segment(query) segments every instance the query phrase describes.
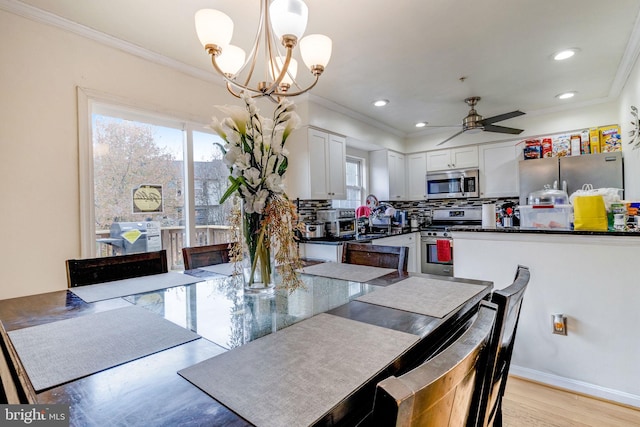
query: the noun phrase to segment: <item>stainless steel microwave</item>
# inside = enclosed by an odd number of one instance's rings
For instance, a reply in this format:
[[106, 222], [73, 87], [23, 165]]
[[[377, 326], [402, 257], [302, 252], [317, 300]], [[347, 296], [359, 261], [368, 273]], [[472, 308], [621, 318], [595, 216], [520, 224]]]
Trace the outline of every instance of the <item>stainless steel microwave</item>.
[[479, 197], [479, 170], [477, 169], [465, 169], [446, 171], [428, 172], [426, 176], [426, 191], [427, 199], [461, 198], [474, 197]]

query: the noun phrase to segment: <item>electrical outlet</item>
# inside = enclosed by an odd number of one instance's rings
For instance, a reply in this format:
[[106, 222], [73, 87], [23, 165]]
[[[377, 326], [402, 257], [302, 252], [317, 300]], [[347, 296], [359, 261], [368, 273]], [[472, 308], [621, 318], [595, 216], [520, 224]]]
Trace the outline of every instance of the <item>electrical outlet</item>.
[[567, 317], [562, 314], [553, 314], [552, 317], [553, 333], [556, 334], [563, 335], [567, 335]]

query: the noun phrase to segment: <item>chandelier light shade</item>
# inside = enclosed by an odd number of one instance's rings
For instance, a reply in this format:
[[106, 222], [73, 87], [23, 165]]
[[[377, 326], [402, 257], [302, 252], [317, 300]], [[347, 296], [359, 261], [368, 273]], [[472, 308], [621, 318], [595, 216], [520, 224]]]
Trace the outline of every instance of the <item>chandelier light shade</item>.
[[279, 39], [286, 35], [292, 35], [300, 40], [306, 29], [308, 18], [308, 8], [302, 0], [274, 0], [269, 7], [273, 31]]
[[[331, 55], [332, 43], [329, 37], [319, 34], [314, 34], [302, 37], [306, 29], [308, 18], [308, 6], [301, 0], [272, 0], [261, 0], [260, 20], [255, 38], [248, 55], [239, 47], [230, 44], [234, 27], [233, 21], [225, 14], [217, 10], [207, 9], [199, 10], [195, 15], [196, 32], [200, 41], [211, 57], [213, 68], [225, 79], [228, 91], [238, 98], [242, 92], [247, 92], [253, 97], [265, 96], [277, 102], [283, 97], [295, 96], [306, 92], [315, 86], [328, 63]], [[312, 75], [312, 81], [305, 86], [296, 81], [298, 62], [292, 57], [294, 49], [299, 43], [300, 49], [300, 56]], [[254, 74], [262, 78], [253, 79]]]

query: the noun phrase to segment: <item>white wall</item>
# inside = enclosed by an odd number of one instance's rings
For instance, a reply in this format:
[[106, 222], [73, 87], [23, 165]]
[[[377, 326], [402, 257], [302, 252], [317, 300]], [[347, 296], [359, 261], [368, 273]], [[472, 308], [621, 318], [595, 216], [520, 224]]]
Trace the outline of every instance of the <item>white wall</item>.
[[156, 110], [207, 123], [212, 115], [219, 114], [214, 105], [234, 102], [222, 87], [214, 85], [59, 29], [0, 11], [0, 94], [0, 193], [2, 202], [0, 260], [0, 299], [57, 290], [66, 288], [65, 259], [80, 257], [78, 134], [76, 87], [80, 86], [113, 95]]
[[[512, 283], [517, 264], [530, 267], [531, 277], [524, 299], [515, 344], [511, 372], [539, 381], [640, 407], [640, 365], [638, 361], [640, 350], [637, 328], [640, 323], [640, 311], [636, 308], [640, 297], [640, 288], [635, 281], [637, 253], [640, 237], [550, 235], [546, 234], [454, 232], [454, 276], [493, 281], [495, 289], [501, 289]], [[564, 313], [568, 318], [568, 336], [554, 335], [550, 316], [555, 313]]]
[[623, 151], [625, 171], [625, 199], [637, 201], [640, 200], [640, 148], [634, 150], [632, 146], [627, 143], [630, 141], [629, 135], [629, 131], [633, 129], [631, 122], [633, 118], [630, 112], [630, 105], [640, 109], [640, 63], [637, 61], [620, 96], [618, 107], [618, 112], [619, 116], [618, 121], [621, 125], [621, 133], [623, 144]]

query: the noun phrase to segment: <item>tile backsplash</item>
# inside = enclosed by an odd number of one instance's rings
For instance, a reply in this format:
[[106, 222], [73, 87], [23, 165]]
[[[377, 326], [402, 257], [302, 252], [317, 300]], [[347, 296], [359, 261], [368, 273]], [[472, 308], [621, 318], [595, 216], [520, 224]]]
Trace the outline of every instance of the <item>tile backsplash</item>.
[[[498, 205], [508, 202], [513, 202], [517, 205], [520, 202], [518, 197], [510, 198], [494, 198], [472, 199], [451, 199], [389, 202], [388, 203], [398, 210], [406, 210], [410, 216], [415, 215], [422, 217], [430, 217], [433, 209], [449, 207], [476, 207], [480, 208], [484, 203], [494, 203]], [[298, 213], [301, 221], [314, 221], [316, 218], [316, 211], [319, 209], [326, 209], [332, 206], [331, 200], [303, 200], [299, 199], [294, 202], [298, 208]]]

